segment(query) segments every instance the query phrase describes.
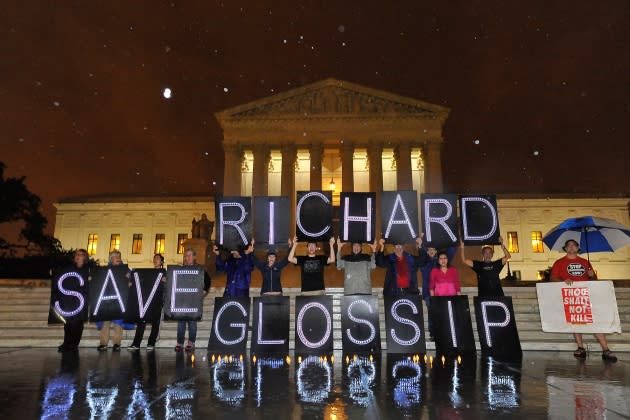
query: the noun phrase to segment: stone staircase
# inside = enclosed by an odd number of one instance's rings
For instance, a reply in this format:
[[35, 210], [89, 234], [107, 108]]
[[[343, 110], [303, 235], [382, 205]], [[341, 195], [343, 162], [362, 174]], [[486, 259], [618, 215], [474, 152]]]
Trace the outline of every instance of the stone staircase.
[[[0, 287], [0, 347], [57, 347], [63, 340], [63, 329], [61, 325], [47, 325], [50, 289], [45, 287]], [[512, 296], [522, 350], [574, 350], [575, 346], [571, 334], [551, 333], [542, 333], [541, 328], [535, 287], [504, 287], [505, 295]], [[197, 346], [202, 349], [207, 345], [214, 306], [214, 297], [223, 295], [223, 287], [210, 289], [210, 294], [205, 300], [203, 320], [198, 324]], [[333, 325], [335, 350], [341, 350], [341, 317], [340, 313], [342, 288], [330, 288], [328, 293], [333, 295]], [[623, 330], [630, 321], [630, 288], [616, 288], [616, 297]], [[176, 343], [176, 322], [162, 322], [158, 347], [173, 347]], [[612, 349], [618, 352], [630, 352], [630, 331], [619, 334], [608, 334], [608, 340]], [[85, 327], [80, 347], [95, 348], [98, 344], [98, 333], [93, 323], [88, 323]], [[299, 289], [285, 289], [285, 294], [291, 297], [290, 349], [293, 351], [295, 295], [299, 294]], [[385, 327], [381, 289], [374, 288], [374, 293], [379, 295], [380, 323], [382, 349], [386, 351]], [[469, 296], [474, 335], [479, 349], [474, 313], [473, 299], [477, 289], [464, 287], [461, 293]], [[598, 351], [599, 347], [592, 335], [585, 335], [585, 340], [593, 350]], [[128, 346], [133, 338], [134, 330], [124, 332], [123, 346]], [[150, 327], [148, 325], [142, 345], [146, 345]], [[427, 342], [427, 350], [435, 350], [434, 342]], [[259, 289], [252, 288], [251, 296], [259, 296]]]

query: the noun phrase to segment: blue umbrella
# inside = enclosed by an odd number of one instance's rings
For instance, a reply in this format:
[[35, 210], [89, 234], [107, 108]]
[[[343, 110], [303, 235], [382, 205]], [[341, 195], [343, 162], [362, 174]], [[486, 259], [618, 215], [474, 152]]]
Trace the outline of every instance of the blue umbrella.
[[543, 238], [543, 242], [552, 250], [561, 251], [567, 240], [575, 240], [579, 245], [582, 252], [603, 252], [612, 252], [625, 246], [630, 245], [630, 229], [614, 220], [592, 216], [583, 216], [581, 217], [571, 218], [567, 219], [549, 231]]

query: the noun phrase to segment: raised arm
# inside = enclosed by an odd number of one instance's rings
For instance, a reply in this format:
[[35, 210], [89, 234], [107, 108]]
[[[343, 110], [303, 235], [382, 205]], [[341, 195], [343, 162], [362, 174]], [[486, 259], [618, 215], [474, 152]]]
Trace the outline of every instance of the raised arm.
[[375, 258], [376, 262], [377, 267], [387, 268], [388, 267], [386, 259], [384, 253], [384, 249], [385, 241], [382, 237], [378, 241], [378, 245]]
[[502, 237], [500, 235], [499, 240], [500, 244], [504, 254], [503, 258], [501, 260], [503, 265], [505, 265], [510, 258], [511, 260], [511, 255], [505, 245]]
[[461, 255], [461, 259], [463, 263], [469, 267], [473, 268], [473, 262], [471, 259], [467, 259], [465, 256], [465, 246], [463, 240], [464, 239], [460, 240]]
[[345, 244], [341, 241], [339, 236], [337, 239], [337, 258], [336, 263], [338, 271], [339, 270], [343, 270], [345, 266], [345, 264], [342, 258], [341, 257], [341, 250]]
[[329, 248], [330, 246], [329, 256], [327, 262], [328, 264], [335, 263], [335, 256], [334, 245], [335, 241], [334, 237], [331, 237], [329, 241]]
[[289, 253], [287, 258], [289, 262], [294, 263], [292, 264], [297, 264], [297, 259], [295, 256], [295, 252], [298, 242], [297, 236], [295, 236], [292, 242], [292, 245]]

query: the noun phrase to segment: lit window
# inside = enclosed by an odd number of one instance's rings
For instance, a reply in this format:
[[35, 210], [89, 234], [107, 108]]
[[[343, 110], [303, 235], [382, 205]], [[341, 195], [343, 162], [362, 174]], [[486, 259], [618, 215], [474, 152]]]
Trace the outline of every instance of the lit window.
[[537, 253], [543, 253], [544, 251], [543, 243], [542, 238], [542, 232], [540, 231], [532, 231], [531, 234], [532, 248], [532, 252]]
[[109, 253], [120, 250], [120, 234], [111, 234], [110, 239]]
[[164, 254], [165, 244], [165, 234], [156, 234], [155, 239], [154, 255], [155, 254]]
[[178, 233], [178, 243], [177, 254], [183, 254], [184, 252], [184, 243], [188, 238], [188, 234], [184, 233], [180, 233], [179, 235]]
[[508, 252], [513, 253], [518, 253], [519, 251], [518, 236], [517, 232], [508, 232], [507, 235], [507, 246]]
[[141, 254], [142, 252], [142, 234], [133, 234], [132, 250], [132, 254]]
[[91, 256], [96, 254], [98, 241], [98, 234], [89, 234], [88, 239], [87, 250], [89, 255]]

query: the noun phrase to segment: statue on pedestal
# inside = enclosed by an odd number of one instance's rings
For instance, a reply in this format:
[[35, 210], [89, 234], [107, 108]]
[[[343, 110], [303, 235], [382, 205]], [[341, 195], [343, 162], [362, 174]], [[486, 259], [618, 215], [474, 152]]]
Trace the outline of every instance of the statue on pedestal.
[[210, 241], [214, 226], [214, 222], [208, 220], [207, 216], [204, 212], [198, 222], [194, 217], [192, 223], [192, 238], [199, 239], [204, 239]]

